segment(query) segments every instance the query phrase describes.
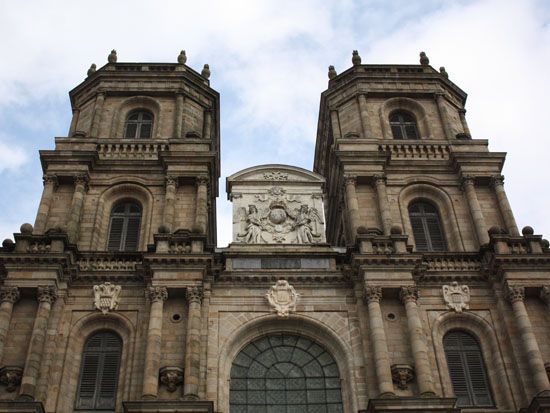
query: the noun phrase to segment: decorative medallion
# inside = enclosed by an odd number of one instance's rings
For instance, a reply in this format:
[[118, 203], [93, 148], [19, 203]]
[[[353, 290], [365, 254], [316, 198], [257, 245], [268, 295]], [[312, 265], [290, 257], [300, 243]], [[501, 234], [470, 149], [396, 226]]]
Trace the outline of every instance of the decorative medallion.
[[295, 311], [297, 302], [299, 295], [291, 285], [286, 280], [282, 279], [277, 281], [275, 285], [270, 288], [266, 295], [267, 300], [274, 311], [276, 311], [279, 317], [288, 317], [290, 311]]
[[468, 285], [458, 285], [458, 282], [454, 281], [450, 285], [444, 285], [442, 288], [444, 300], [448, 308], [457, 312], [462, 312], [462, 310], [469, 308], [470, 295], [470, 291]]
[[264, 179], [268, 180], [277, 181], [287, 181], [288, 179], [288, 174], [284, 172], [280, 171], [271, 171], [263, 174]]
[[101, 310], [103, 314], [107, 314], [109, 311], [116, 310], [118, 306], [119, 302], [119, 297], [121, 290], [121, 286], [113, 284], [109, 282], [104, 283], [99, 285], [95, 285], [93, 288], [95, 298], [94, 299], [94, 304], [97, 310]]

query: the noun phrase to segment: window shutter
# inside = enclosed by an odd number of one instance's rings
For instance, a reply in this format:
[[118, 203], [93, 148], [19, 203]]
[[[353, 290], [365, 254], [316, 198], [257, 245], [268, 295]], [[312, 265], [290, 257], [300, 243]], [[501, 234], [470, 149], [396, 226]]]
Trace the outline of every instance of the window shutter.
[[112, 217], [111, 219], [109, 235], [108, 246], [108, 251], [120, 251], [123, 231], [124, 225], [124, 217]]
[[400, 125], [391, 125], [392, 134], [394, 139], [403, 139], [402, 129], [401, 129]]
[[406, 138], [409, 139], [418, 139], [417, 129], [415, 125], [416, 124], [406, 124], [405, 126], [405, 130]]
[[140, 217], [129, 217], [127, 221], [126, 234], [124, 246], [124, 251], [136, 251], [138, 248], [139, 235], [140, 225]]
[[77, 408], [94, 408], [94, 400], [96, 385], [100, 364], [100, 355], [92, 353], [84, 353], [82, 360], [82, 364], [80, 380], [77, 399]]
[[429, 246], [428, 241], [424, 227], [422, 217], [411, 213], [410, 219], [416, 247], [416, 251], [423, 252], [429, 251]]
[[99, 390], [96, 404], [97, 408], [103, 408], [114, 409], [116, 404], [116, 394], [118, 381], [118, 377], [120, 358], [120, 352], [110, 351], [104, 354], [103, 357], [102, 373], [99, 382]]
[[149, 123], [144, 123], [141, 125], [140, 132], [140, 138], [144, 138], [146, 139], [151, 137], [151, 126], [153, 126]]
[[136, 137], [137, 127], [137, 123], [127, 123], [126, 125], [125, 138], [127, 138], [132, 139]]
[[431, 216], [426, 216], [426, 225], [431, 245], [431, 251], [446, 251], [446, 245], [441, 228], [438, 216], [436, 214]]
[[466, 373], [460, 353], [456, 350], [445, 350], [447, 363], [455, 397], [457, 398], [457, 406], [471, 406], [472, 403], [468, 389], [468, 385], [466, 379]]

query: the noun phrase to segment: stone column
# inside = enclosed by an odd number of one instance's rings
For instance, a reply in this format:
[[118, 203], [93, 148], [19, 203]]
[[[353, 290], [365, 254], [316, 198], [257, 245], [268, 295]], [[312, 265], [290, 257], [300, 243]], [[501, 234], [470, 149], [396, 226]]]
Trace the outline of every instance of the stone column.
[[14, 303], [18, 301], [20, 297], [20, 293], [17, 287], [2, 286], [0, 289], [0, 365], [2, 365], [3, 353], [5, 342], [9, 328], [12, 314], [13, 310]]
[[338, 115], [338, 111], [334, 109], [330, 110], [331, 123], [333, 134], [334, 140], [336, 140], [340, 138], [341, 137], [341, 133], [339, 120]]
[[90, 137], [98, 137], [99, 130], [105, 97], [105, 92], [101, 92], [97, 94], [96, 99], [94, 111], [92, 120], [92, 124], [90, 132]]
[[550, 285], [545, 285], [547, 286], [543, 286], [540, 292], [540, 298], [544, 301], [550, 311]]
[[204, 121], [203, 138], [206, 139], [210, 140], [211, 138], [212, 117], [212, 110], [210, 109], [205, 109], [204, 112]]
[[374, 176], [374, 180], [376, 188], [378, 201], [384, 235], [390, 235], [392, 223], [391, 214], [390, 208], [387, 195], [386, 184], [386, 176], [383, 174], [379, 174]]
[[208, 192], [208, 186], [209, 178], [206, 176], [198, 176], [196, 179], [196, 187], [197, 185], [196, 198], [195, 218], [194, 229], [202, 234], [206, 234], [207, 229], [208, 217], [208, 200], [207, 196]]
[[38, 211], [34, 227], [34, 234], [42, 234], [45, 232], [51, 203], [55, 189], [57, 185], [57, 177], [54, 175], [43, 175], [44, 188]]
[[69, 239], [72, 243], [77, 243], [82, 209], [84, 198], [87, 188], [88, 176], [84, 174], [81, 174], [74, 177], [74, 189], [71, 206], [68, 218], [67, 227], [67, 232]]
[[76, 128], [78, 121], [80, 113], [80, 109], [73, 108], [73, 112], [72, 110], [73, 115], [71, 120], [70, 129], [69, 127], [68, 137], [73, 137], [74, 133], [76, 132]]
[[346, 199], [346, 203], [348, 215], [350, 232], [350, 241], [355, 244], [355, 239], [357, 234], [357, 230], [359, 223], [359, 212], [358, 201], [356, 191], [356, 184], [357, 176], [345, 175], [344, 178], [345, 183]]
[[198, 400], [198, 395], [200, 372], [200, 341], [201, 319], [201, 303], [203, 296], [203, 292], [202, 287], [187, 287], [186, 295], [188, 303], [188, 315], [185, 354], [184, 383], [184, 398], [187, 400]]
[[35, 394], [46, 338], [48, 323], [51, 311], [51, 307], [57, 298], [57, 291], [55, 286], [37, 286], [37, 296], [39, 303], [28, 348], [20, 390], [20, 398], [24, 400], [34, 400]]
[[437, 105], [440, 115], [445, 135], [447, 139], [454, 139], [454, 136], [452, 134], [448, 113], [444, 103], [445, 99], [444, 94], [440, 93], [436, 93], [436, 101]]
[[475, 189], [474, 178], [471, 176], [464, 176], [462, 182], [462, 187], [467, 199], [471, 215], [474, 222], [475, 229], [480, 246], [489, 243], [489, 238], [484, 217], [477, 196]]
[[544, 363], [527, 311], [524, 303], [525, 293], [524, 287], [520, 286], [514, 286], [506, 285], [506, 295], [511, 304], [516, 324], [519, 331], [519, 336], [522, 341], [522, 348], [528, 361], [530, 371], [537, 394], [541, 393], [545, 391], [550, 391], [550, 383], [545, 368]]
[[463, 132], [469, 136], [471, 136], [471, 134], [465, 117], [466, 111], [465, 109], [459, 109], [459, 114], [461, 123], [463, 128]]
[[144, 292], [151, 302], [146, 348], [143, 382], [142, 399], [156, 399], [158, 395], [158, 381], [160, 365], [162, 330], [163, 308], [164, 301], [168, 298], [167, 288], [158, 286], [154, 287], [148, 287]]
[[167, 176], [166, 179], [165, 205], [164, 207], [163, 220], [164, 225], [168, 228], [170, 232], [173, 232], [175, 207], [175, 201], [177, 185], [177, 177], [171, 176]]
[[418, 296], [418, 290], [416, 286], [407, 286], [401, 288], [400, 294], [400, 298], [405, 306], [411, 345], [413, 355], [418, 386], [421, 395], [435, 395], [432, 375], [428, 355], [428, 348], [426, 338], [421, 321], [417, 302]]
[[366, 286], [364, 296], [368, 307], [370, 338], [373, 349], [376, 375], [380, 394], [379, 396], [395, 395], [393, 386], [387, 341], [383, 323], [382, 314], [380, 306], [380, 301], [382, 297], [382, 289], [379, 287], [374, 287]]
[[183, 132], [183, 115], [184, 97], [182, 93], [177, 93], [176, 96], [175, 122], [174, 125], [174, 137], [181, 140]]
[[510, 235], [515, 236], [520, 236], [516, 222], [503, 186], [504, 180], [504, 176], [500, 175], [496, 175], [491, 178], [491, 184], [493, 187], [496, 194], [499, 206], [505, 222], [506, 227]]
[[367, 100], [365, 94], [360, 94], [358, 97], [359, 112], [363, 131], [364, 138], [372, 138], [370, 128], [369, 121], [369, 117], [367, 107]]

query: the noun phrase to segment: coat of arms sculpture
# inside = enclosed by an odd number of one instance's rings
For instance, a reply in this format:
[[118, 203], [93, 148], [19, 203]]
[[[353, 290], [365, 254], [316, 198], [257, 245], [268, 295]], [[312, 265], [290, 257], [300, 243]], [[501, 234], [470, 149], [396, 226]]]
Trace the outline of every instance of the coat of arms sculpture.
[[295, 311], [297, 302], [299, 295], [291, 285], [286, 280], [282, 279], [277, 281], [275, 285], [270, 288], [266, 295], [266, 297], [273, 310], [277, 312], [278, 316], [285, 318], [289, 316], [289, 311]]
[[460, 285], [455, 281], [449, 285], [445, 285], [442, 287], [444, 300], [448, 308], [457, 312], [462, 312], [463, 309], [469, 309], [470, 291], [468, 285]]
[[121, 286], [113, 284], [109, 282], [106, 282], [101, 284], [93, 286], [94, 296], [94, 304], [97, 310], [101, 310], [103, 314], [107, 314], [109, 311], [116, 310], [118, 306], [119, 301], [119, 297], [121, 290]]

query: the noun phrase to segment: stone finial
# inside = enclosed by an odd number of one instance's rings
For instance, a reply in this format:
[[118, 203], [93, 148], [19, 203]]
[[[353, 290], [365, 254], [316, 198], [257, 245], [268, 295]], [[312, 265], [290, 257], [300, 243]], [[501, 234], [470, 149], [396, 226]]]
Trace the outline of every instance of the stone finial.
[[110, 311], [116, 310], [118, 308], [120, 292], [121, 292], [121, 286], [119, 285], [111, 284], [110, 282], [106, 282], [101, 284], [93, 286], [94, 300], [95, 308], [99, 310], [104, 314], [106, 314]]
[[167, 366], [161, 368], [159, 372], [160, 382], [166, 386], [169, 392], [174, 392], [179, 385], [183, 384], [183, 369], [179, 367], [171, 366]]
[[446, 67], [441, 66], [439, 70], [441, 75], [445, 78], [448, 79], [449, 77], [448, 73], [445, 68]]
[[420, 64], [424, 66], [430, 65], [429, 64], [429, 59], [424, 51], [420, 52]]
[[403, 234], [403, 230], [401, 226], [397, 225], [392, 225], [390, 229], [390, 234], [393, 235], [401, 235]]
[[201, 72], [201, 76], [205, 78], [205, 79], [209, 79], [211, 72], [208, 64], [204, 64], [204, 66]]
[[187, 60], [187, 58], [185, 50], [181, 50], [181, 51], [177, 58], [178, 64], [185, 64]]
[[377, 286], [366, 286], [364, 292], [364, 298], [367, 303], [374, 302], [379, 302], [382, 298], [382, 288]]
[[94, 63], [93, 62], [87, 72], [87, 75], [88, 77], [92, 75], [96, 72], [96, 64]]
[[17, 387], [21, 382], [22, 377], [23, 373], [23, 368], [16, 366], [4, 366], [0, 371], [0, 383], [5, 384], [7, 392], [11, 392], [15, 391]]
[[14, 241], [8, 238], [6, 238], [2, 243], [2, 247], [6, 250], [11, 251], [15, 248], [15, 244]]
[[337, 73], [334, 67], [335, 66], [330, 65], [328, 69], [328, 77], [330, 80], [334, 79], [337, 75]]
[[20, 232], [23, 234], [28, 235], [32, 234], [33, 230], [33, 228], [32, 224], [28, 223], [23, 223], [20, 228]]
[[145, 294], [149, 299], [151, 302], [162, 301], [166, 301], [168, 297], [168, 295], [167, 288], [162, 286], [150, 286], [152, 287], [147, 287], [145, 290]]
[[37, 289], [37, 295], [38, 301], [42, 303], [47, 301], [50, 305], [54, 303], [57, 298], [57, 289], [52, 285], [46, 285], [44, 286], [38, 286]]
[[356, 66], [361, 64], [361, 59], [360, 55], [359, 55], [357, 50], [353, 50], [352, 55], [352, 63], [355, 67]]
[[108, 63], [113, 64], [117, 62], [117, 53], [115, 49], [114, 48], [108, 56]]
[[522, 229], [522, 233], [524, 236], [529, 235], [533, 235], [534, 233], [534, 229], [530, 226], [526, 226]]
[[1, 287], [0, 288], [0, 302], [11, 302], [12, 304], [18, 301], [20, 297], [20, 292], [18, 288], [17, 287], [3, 286]]
[[397, 384], [399, 389], [406, 390], [408, 387], [407, 383], [413, 380], [414, 376], [414, 370], [412, 366], [404, 364], [395, 364], [391, 366], [392, 380]]
[[195, 302], [200, 304], [202, 300], [203, 296], [203, 291], [202, 287], [198, 286], [194, 286], [192, 287], [188, 287], [186, 290], [186, 298], [189, 303]]

